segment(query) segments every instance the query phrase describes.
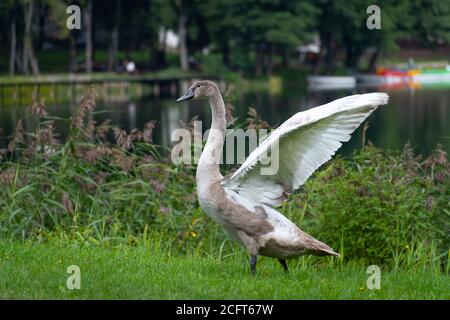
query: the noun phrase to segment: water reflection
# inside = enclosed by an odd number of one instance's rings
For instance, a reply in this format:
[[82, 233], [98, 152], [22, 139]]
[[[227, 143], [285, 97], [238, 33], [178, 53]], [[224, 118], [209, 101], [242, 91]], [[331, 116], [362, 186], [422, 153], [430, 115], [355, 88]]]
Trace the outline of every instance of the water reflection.
[[[369, 127], [366, 137], [379, 147], [393, 149], [400, 149], [409, 141], [415, 148], [417, 152], [427, 153], [439, 143], [443, 144], [445, 150], [450, 153], [450, 88], [403, 88], [397, 89], [383, 88], [390, 96], [389, 104], [380, 108], [369, 119]], [[175, 103], [175, 98], [167, 99], [144, 98], [130, 101], [104, 101], [100, 99], [97, 103], [97, 112], [93, 117], [98, 123], [109, 118], [112, 122], [127, 130], [142, 128], [147, 121], [156, 120], [155, 141], [166, 146], [170, 145], [170, 137], [173, 130], [180, 127], [180, 119], [186, 123], [194, 116], [203, 121], [203, 130], [209, 128], [211, 114], [207, 103], [200, 101], [192, 101], [182, 104]], [[309, 91], [300, 87], [287, 87], [281, 94], [272, 94], [268, 91], [261, 90], [236, 92], [227, 98], [235, 107], [234, 114], [244, 121], [249, 107], [254, 107], [265, 121], [276, 127], [295, 113], [314, 107], [351, 94], [378, 91], [378, 88], [368, 88], [316, 91]], [[0, 143], [5, 144], [5, 136], [11, 134], [18, 120], [23, 117], [25, 126], [29, 131], [37, 124], [27, 116], [26, 105], [16, 102], [9, 105], [0, 106], [0, 128], [4, 128], [0, 135], [2, 139]], [[47, 103], [47, 108], [50, 114], [68, 120], [75, 104], [67, 102]], [[346, 154], [361, 146], [361, 128], [359, 128], [348, 143], [344, 144], [341, 152]], [[55, 126], [63, 139], [67, 133], [68, 121], [58, 121]], [[73, 95], [72, 89], [66, 95]]]

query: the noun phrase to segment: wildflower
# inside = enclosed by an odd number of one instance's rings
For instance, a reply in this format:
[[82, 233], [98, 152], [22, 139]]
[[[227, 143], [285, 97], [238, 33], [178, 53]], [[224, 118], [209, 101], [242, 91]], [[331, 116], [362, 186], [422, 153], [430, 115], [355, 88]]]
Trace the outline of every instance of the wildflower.
[[95, 176], [95, 180], [97, 185], [100, 186], [104, 183], [109, 175], [109, 174], [110, 173], [101, 171]]
[[235, 122], [237, 118], [233, 116], [234, 106], [232, 104], [228, 103], [227, 103], [225, 107], [226, 111], [226, 119], [228, 124]]
[[84, 153], [84, 159], [89, 163], [94, 164], [99, 158], [110, 155], [112, 154], [112, 150], [108, 147], [100, 145], [101, 146], [98, 146], [93, 149], [91, 149]]
[[434, 197], [430, 195], [430, 197], [429, 195], [426, 201], [426, 206], [427, 210], [431, 211], [433, 208], [434, 201]]
[[91, 112], [94, 110], [95, 106], [95, 98], [96, 94], [95, 89], [91, 87], [88, 91], [86, 95], [81, 99], [80, 105], [77, 109], [74, 116], [71, 117], [71, 123], [72, 127], [79, 130], [83, 130], [84, 128], [84, 123], [87, 112]]
[[144, 142], [151, 143], [153, 142], [153, 130], [155, 127], [155, 122], [153, 121], [148, 121], [144, 126], [144, 130], [142, 135], [142, 139]]
[[170, 208], [162, 206], [161, 208], [160, 206], [160, 212], [165, 215], [168, 215], [170, 212]]
[[155, 162], [155, 158], [153, 156], [149, 155], [146, 155], [142, 158], [141, 163], [142, 164], [149, 164]]
[[448, 164], [447, 156], [446, 152], [442, 149], [442, 147], [439, 143], [436, 148], [432, 154], [427, 158], [424, 164], [424, 166], [426, 169], [430, 168], [434, 168], [436, 164], [444, 166]]
[[42, 117], [46, 117], [48, 114], [45, 109], [45, 105], [43, 99], [33, 99], [33, 103], [30, 108], [32, 115], [33, 115], [40, 118]]
[[0, 162], [2, 160], [7, 151], [6, 149], [2, 148], [0, 148]]
[[5, 170], [3, 170], [0, 174], [0, 183], [3, 185], [8, 185], [12, 184], [15, 178], [16, 174], [16, 168], [14, 167], [10, 167]]
[[159, 182], [159, 181], [155, 179], [151, 179], [150, 182], [150, 184], [154, 189], [157, 194], [161, 194], [165, 189], [165, 185], [164, 184]]
[[257, 130], [262, 129], [266, 129], [270, 127], [268, 123], [265, 121], [261, 119], [255, 108], [250, 107], [248, 113], [247, 112], [248, 117], [247, 119], [248, 127], [249, 129], [253, 129]]
[[10, 137], [11, 139], [7, 147], [7, 151], [9, 152], [13, 152], [19, 144], [23, 144], [25, 140], [24, 139], [24, 132], [23, 123], [22, 119], [20, 119], [17, 124], [13, 135]]
[[108, 119], [104, 121], [96, 128], [95, 134], [95, 138], [101, 141], [105, 141], [107, 139], [107, 135], [111, 127], [111, 121]]
[[56, 139], [56, 135], [54, 131], [54, 121], [52, 120], [50, 121], [46, 121], [43, 125], [39, 130], [37, 134], [38, 139], [40, 143], [46, 146], [55, 146], [59, 144], [58, 140]]
[[84, 137], [87, 141], [91, 141], [94, 139], [95, 127], [96, 122], [93, 120], [89, 120], [85, 127], [83, 131], [83, 135]]
[[133, 141], [131, 134], [130, 136], [123, 130], [119, 128], [114, 128], [113, 130], [116, 144], [120, 147], [126, 150], [128, 150], [132, 148], [133, 146], [132, 139]]
[[85, 110], [85, 111], [92, 112], [94, 109], [96, 105], [96, 100], [95, 102], [96, 95], [96, 91], [94, 87], [90, 87], [87, 91], [86, 96], [82, 99], [81, 108]]
[[64, 191], [62, 195], [62, 203], [67, 212], [71, 215], [72, 215], [74, 211], [72, 203], [69, 196], [67, 192]]
[[447, 176], [446, 172], [442, 171], [438, 171], [440, 172], [437, 172], [435, 176], [435, 180], [440, 183], [444, 182], [446, 180], [446, 176]]
[[114, 155], [114, 159], [113, 163], [116, 167], [117, 166], [125, 172], [129, 172], [133, 168], [134, 162], [132, 158], [131, 157], [127, 157], [124, 153], [120, 152], [120, 150], [115, 150]]

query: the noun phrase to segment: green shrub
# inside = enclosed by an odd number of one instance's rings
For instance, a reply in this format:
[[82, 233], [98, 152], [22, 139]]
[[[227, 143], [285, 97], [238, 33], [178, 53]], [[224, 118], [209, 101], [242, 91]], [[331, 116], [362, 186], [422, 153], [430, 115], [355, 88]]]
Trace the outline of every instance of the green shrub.
[[435, 253], [433, 249], [438, 249], [443, 259], [447, 258], [450, 240], [450, 183], [449, 179], [450, 167], [445, 152], [438, 147], [433, 154], [423, 161], [413, 155], [410, 147], [406, 146], [403, 152], [388, 152], [369, 146], [355, 153], [352, 159], [348, 160], [338, 157], [308, 181], [302, 191], [296, 195], [294, 201], [303, 207], [301, 211], [290, 209], [294, 219], [300, 217], [305, 227], [311, 234], [336, 248], [346, 259], [357, 260], [373, 263], [391, 263], [400, 255], [407, 254], [414, 248], [425, 245], [429, 254]]

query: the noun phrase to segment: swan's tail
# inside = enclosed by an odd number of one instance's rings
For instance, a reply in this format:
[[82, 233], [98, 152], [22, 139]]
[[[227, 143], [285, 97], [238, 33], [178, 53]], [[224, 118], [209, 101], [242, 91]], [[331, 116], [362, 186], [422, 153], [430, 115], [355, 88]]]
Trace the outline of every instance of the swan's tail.
[[340, 255], [331, 248], [331, 247], [324, 243], [318, 240], [311, 237], [307, 240], [308, 250], [310, 254], [320, 256], [329, 255], [339, 257]]

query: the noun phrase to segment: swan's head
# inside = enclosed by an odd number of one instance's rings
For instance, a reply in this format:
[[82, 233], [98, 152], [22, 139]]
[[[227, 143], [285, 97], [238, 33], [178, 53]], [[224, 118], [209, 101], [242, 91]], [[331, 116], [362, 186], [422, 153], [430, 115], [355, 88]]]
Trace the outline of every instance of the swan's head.
[[207, 99], [211, 97], [219, 92], [219, 90], [215, 83], [211, 81], [207, 80], [203, 80], [201, 81], [197, 81], [192, 84], [190, 88], [186, 91], [184, 95], [177, 99], [177, 102], [180, 102], [195, 98], [196, 99], [201, 98], [205, 98]]

